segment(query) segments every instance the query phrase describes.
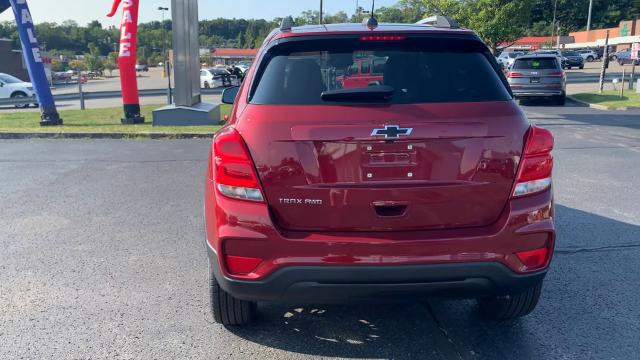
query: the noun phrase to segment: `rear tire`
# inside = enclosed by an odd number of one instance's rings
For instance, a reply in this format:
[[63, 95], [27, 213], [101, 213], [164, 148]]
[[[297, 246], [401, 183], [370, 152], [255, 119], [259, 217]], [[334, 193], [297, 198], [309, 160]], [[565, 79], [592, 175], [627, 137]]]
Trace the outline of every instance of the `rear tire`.
[[582, 65], [580, 66], [579, 67], [580, 70], [584, 69], [584, 65]]
[[566, 104], [566, 96], [564, 93], [563, 95], [559, 95], [554, 97], [553, 100], [554, 105], [563, 106]]
[[[11, 95], [12, 100], [13, 99], [17, 99], [26, 98], [27, 96], [27, 94], [23, 92], [16, 92]], [[27, 108], [31, 105], [27, 104], [23, 104], [21, 105], [15, 105], [15, 107], [21, 109]]]
[[588, 61], [586, 62], [592, 62], [594, 61], [594, 57], [590, 56], [588, 56], [586, 60]]
[[210, 89], [211, 87], [208, 82], [205, 82], [204, 84], [204, 88], [206, 89]]
[[217, 282], [211, 268], [211, 264], [209, 262], [209, 279], [210, 301], [211, 309], [214, 320], [222, 325], [239, 326], [251, 324], [254, 321], [257, 307], [255, 302], [247, 301], [238, 299], [229, 294], [222, 289]]
[[537, 284], [521, 293], [515, 294], [511, 294], [504, 296], [477, 299], [478, 303], [483, 314], [489, 318], [497, 320], [510, 320], [522, 317], [531, 313], [537, 305], [539, 300], [542, 288], [542, 282]]

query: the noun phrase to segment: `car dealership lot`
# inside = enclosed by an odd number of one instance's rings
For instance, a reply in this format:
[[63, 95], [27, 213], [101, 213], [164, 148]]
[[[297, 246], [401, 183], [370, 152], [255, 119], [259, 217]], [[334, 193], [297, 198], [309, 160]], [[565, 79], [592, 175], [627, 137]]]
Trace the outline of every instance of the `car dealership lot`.
[[213, 323], [208, 306], [201, 198], [209, 141], [132, 141], [42, 140], [0, 141], [0, 358], [111, 359], [211, 359], [218, 358], [257, 359], [323, 357], [419, 359], [629, 359], [640, 351], [640, 224], [640, 112], [606, 112], [570, 105], [563, 108], [532, 104], [524, 109], [532, 121], [553, 131], [556, 136], [555, 190], [557, 211], [558, 247], [539, 307], [531, 316], [515, 322], [495, 323], [482, 321], [472, 301], [433, 300], [411, 304], [361, 304], [317, 306], [261, 304], [261, 316], [255, 328], [227, 329]]

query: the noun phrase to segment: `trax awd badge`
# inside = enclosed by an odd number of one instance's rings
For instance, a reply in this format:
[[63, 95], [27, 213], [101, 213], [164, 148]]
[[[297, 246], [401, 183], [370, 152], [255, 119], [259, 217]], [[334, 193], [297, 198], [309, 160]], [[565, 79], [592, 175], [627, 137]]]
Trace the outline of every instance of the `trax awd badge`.
[[381, 129], [374, 129], [371, 136], [383, 136], [387, 140], [394, 140], [398, 139], [402, 136], [409, 136], [412, 132], [414, 128], [402, 128], [397, 125], [385, 125], [385, 127]]
[[317, 199], [310, 199], [288, 198], [280, 198], [279, 200], [280, 204], [293, 205], [321, 205], [323, 204], [323, 200]]

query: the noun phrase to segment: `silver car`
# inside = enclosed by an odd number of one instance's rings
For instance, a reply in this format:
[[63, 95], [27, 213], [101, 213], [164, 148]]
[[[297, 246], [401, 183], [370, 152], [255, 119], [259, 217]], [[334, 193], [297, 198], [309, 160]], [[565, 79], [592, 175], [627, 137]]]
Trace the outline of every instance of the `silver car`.
[[527, 98], [544, 98], [552, 100], [556, 105], [564, 105], [566, 98], [566, 78], [557, 57], [553, 55], [538, 55], [525, 55], [517, 58], [507, 75], [508, 81], [515, 97], [520, 99]]

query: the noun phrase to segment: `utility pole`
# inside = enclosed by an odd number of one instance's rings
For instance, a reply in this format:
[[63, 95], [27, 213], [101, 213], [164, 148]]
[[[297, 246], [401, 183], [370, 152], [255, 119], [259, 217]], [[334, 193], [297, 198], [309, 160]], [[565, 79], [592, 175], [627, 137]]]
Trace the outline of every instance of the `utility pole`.
[[604, 85], [604, 81], [606, 73], [606, 68], [608, 67], [609, 59], [609, 50], [608, 52], [609, 46], [608, 47], [609, 39], [609, 30], [607, 30], [606, 33], [603, 56], [602, 66], [600, 75], [599, 86], [599, 93], [602, 94]]
[[158, 10], [161, 11], [162, 15], [163, 39], [163, 71], [166, 75], [168, 80], [167, 97], [167, 102], [169, 106], [172, 102], [171, 76], [171, 70], [168, 58], [167, 30], [165, 28], [165, 17], [164, 12], [170, 9], [166, 7], [158, 7]]
[[319, 24], [322, 25], [323, 23], [323, 0], [320, 0], [320, 4], [319, 19]]
[[593, 4], [593, 0], [590, 0], [589, 6], [588, 17], [587, 27], [587, 31], [590, 31], [591, 25], [592, 12]]
[[555, 29], [556, 15], [557, 5], [557, 1], [559, 0], [555, 0], [554, 5], [553, 18], [551, 28], [552, 28], [551, 39], [552, 43], [552, 47], [553, 49], [553, 44]]

